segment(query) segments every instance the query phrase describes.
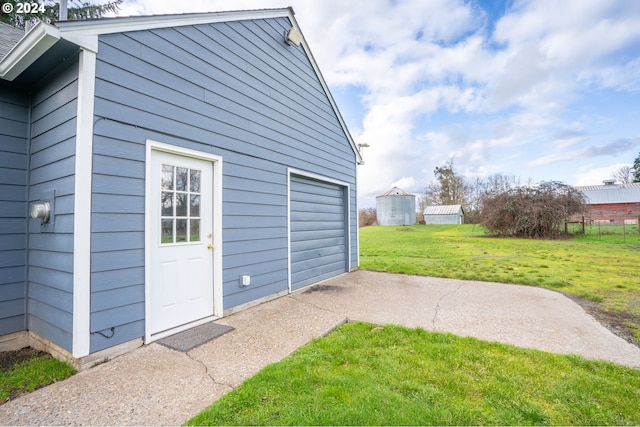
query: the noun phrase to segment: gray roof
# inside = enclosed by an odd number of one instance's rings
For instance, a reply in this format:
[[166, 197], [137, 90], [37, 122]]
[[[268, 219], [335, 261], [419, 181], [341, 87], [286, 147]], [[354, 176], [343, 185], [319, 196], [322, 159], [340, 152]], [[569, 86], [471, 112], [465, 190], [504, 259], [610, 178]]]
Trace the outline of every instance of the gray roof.
[[640, 183], [632, 183], [630, 184], [598, 185], [590, 186], [581, 186], [573, 187], [576, 189], [582, 191], [589, 204], [629, 203], [640, 202]]
[[423, 215], [454, 215], [463, 214], [463, 211], [461, 205], [449, 205], [431, 206], [427, 206], [424, 211]]
[[21, 30], [14, 27], [5, 23], [0, 22], [0, 59], [4, 58], [9, 52], [18, 42], [25, 34], [24, 30]]

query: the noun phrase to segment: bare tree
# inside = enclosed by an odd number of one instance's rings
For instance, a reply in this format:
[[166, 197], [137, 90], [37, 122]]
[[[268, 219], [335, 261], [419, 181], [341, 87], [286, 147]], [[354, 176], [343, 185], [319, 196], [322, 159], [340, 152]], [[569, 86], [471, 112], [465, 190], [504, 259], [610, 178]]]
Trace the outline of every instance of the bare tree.
[[359, 227], [362, 227], [372, 225], [377, 225], [377, 216], [375, 208], [363, 208], [359, 210], [359, 214], [358, 219]]
[[617, 181], [623, 184], [628, 184], [633, 182], [633, 170], [631, 166], [626, 165], [621, 167], [612, 173], [611, 177]]
[[500, 173], [496, 173], [486, 177], [476, 177], [475, 181], [469, 186], [467, 205], [465, 211], [465, 222], [470, 223], [477, 223], [480, 219], [480, 213], [482, 209], [483, 200], [487, 197], [506, 192], [512, 189], [520, 186], [520, 178], [513, 175], [505, 175]]

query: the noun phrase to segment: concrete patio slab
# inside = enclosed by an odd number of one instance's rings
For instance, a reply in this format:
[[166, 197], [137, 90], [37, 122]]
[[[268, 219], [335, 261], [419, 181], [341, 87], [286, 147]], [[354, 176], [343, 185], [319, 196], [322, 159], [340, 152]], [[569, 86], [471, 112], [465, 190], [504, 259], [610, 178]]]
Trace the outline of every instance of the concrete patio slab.
[[0, 406], [0, 425], [180, 425], [267, 365], [280, 360], [314, 338], [325, 334], [347, 320], [418, 327], [566, 354], [578, 354], [590, 359], [601, 359], [640, 369], [640, 349], [610, 332], [574, 302], [560, 293], [535, 287], [356, 271], [232, 315], [215, 322], [233, 327], [232, 331], [187, 352], [181, 352], [153, 343]]

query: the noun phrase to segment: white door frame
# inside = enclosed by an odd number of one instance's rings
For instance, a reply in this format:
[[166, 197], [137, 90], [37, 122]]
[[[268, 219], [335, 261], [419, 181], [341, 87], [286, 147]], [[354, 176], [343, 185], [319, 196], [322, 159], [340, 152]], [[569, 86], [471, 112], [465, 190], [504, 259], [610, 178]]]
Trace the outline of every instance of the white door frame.
[[[164, 337], [213, 320], [223, 316], [223, 286], [222, 263], [222, 175], [223, 157], [176, 146], [148, 139], [146, 143], [145, 182], [145, 344]], [[151, 260], [152, 230], [156, 229], [151, 224], [151, 196], [153, 182], [149, 178], [151, 174], [151, 151], [157, 151], [209, 161], [213, 164], [213, 243], [214, 247], [213, 260], [213, 283], [214, 311], [213, 316], [190, 323], [163, 333], [151, 335], [151, 306], [150, 302], [151, 292]]]

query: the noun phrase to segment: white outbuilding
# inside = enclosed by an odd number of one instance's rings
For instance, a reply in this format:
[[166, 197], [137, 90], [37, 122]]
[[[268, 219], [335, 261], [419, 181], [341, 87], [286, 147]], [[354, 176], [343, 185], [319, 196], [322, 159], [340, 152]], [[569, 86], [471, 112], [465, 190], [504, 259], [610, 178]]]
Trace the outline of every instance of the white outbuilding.
[[461, 205], [441, 205], [439, 206], [429, 206], [423, 211], [425, 224], [464, 224], [464, 212]]

